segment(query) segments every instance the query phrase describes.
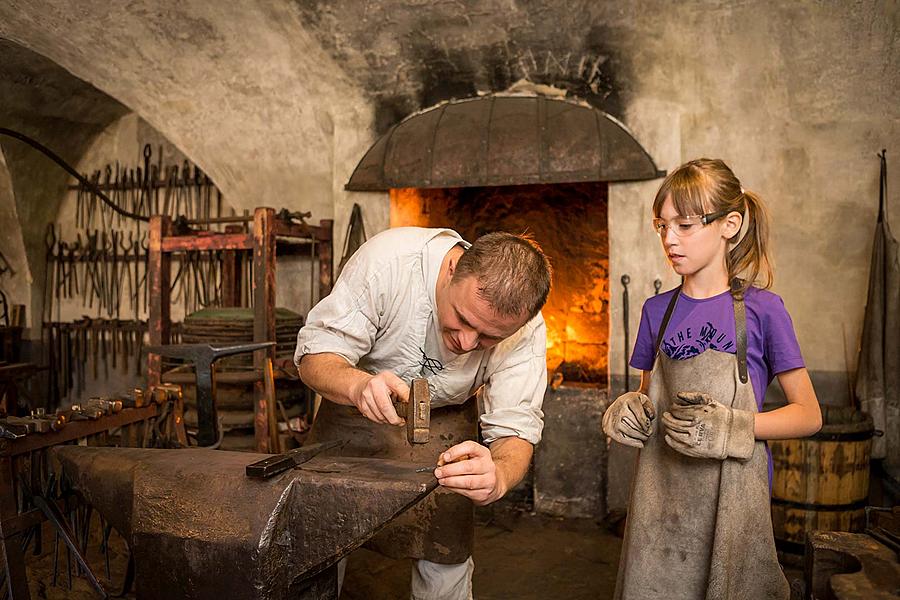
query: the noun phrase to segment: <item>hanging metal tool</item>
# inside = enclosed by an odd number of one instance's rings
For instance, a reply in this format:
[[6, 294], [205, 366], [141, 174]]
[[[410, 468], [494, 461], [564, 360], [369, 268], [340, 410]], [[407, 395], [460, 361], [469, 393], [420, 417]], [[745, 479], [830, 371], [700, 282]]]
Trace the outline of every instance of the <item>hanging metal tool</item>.
[[354, 203], [349, 221], [344, 243], [344, 247], [342, 255], [338, 268], [338, 276], [348, 260], [367, 239], [363, 218], [361, 212], [360, 204]]

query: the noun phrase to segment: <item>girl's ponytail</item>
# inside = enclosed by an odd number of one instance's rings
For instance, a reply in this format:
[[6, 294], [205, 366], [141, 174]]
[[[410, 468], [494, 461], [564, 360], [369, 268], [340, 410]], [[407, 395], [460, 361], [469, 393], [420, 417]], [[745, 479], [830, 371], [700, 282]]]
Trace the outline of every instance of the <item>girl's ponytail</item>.
[[752, 284], [767, 290], [773, 283], [774, 274], [769, 247], [769, 235], [770, 221], [768, 211], [762, 199], [752, 191], [741, 191], [746, 207], [746, 231], [735, 246], [728, 252], [726, 262], [730, 280], [741, 276], [741, 283], [738, 293], [742, 295]]

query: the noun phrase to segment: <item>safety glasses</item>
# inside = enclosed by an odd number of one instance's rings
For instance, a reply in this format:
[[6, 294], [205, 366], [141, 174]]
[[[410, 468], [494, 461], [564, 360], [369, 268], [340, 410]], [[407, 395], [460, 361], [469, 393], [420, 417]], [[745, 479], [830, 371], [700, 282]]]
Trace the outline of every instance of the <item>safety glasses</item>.
[[688, 237], [700, 231], [703, 227], [728, 214], [729, 210], [722, 210], [701, 215], [677, 216], [667, 220], [657, 217], [652, 220], [653, 227], [655, 231], [661, 238], [665, 236], [668, 229], [671, 229], [676, 236], [681, 238]]

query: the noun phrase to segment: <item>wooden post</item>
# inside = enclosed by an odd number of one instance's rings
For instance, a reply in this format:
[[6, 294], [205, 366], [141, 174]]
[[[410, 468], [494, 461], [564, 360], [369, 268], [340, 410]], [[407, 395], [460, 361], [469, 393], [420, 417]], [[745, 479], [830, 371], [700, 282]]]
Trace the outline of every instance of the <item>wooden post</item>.
[[[253, 289], [254, 311], [254, 342], [276, 341], [275, 332], [275, 287], [276, 263], [274, 209], [262, 207], [255, 209], [253, 227]], [[274, 395], [274, 387], [266, 386], [265, 377], [260, 376], [254, 383], [256, 450], [262, 453], [277, 452], [277, 431], [273, 431], [270, 423], [270, 413], [274, 413], [275, 400]], [[275, 356], [275, 347], [254, 352], [254, 367], [256, 372], [263, 375], [269, 363]]]
[[319, 222], [321, 228], [327, 231], [328, 235], [328, 239], [318, 239], [317, 250], [319, 262], [319, 300], [330, 294], [333, 284], [333, 254], [332, 250], [333, 240], [333, 220], [327, 219]]
[[[222, 305], [225, 307], [239, 307], [241, 303], [242, 282], [241, 277], [242, 272], [241, 265], [243, 258], [242, 253], [238, 251], [228, 250], [222, 252]], [[224, 228], [226, 233], [240, 233], [245, 229], [240, 225], [228, 225]]]
[[[169, 344], [171, 327], [170, 317], [171, 297], [170, 281], [171, 275], [171, 255], [163, 251], [162, 244], [164, 237], [171, 235], [172, 222], [169, 216], [152, 216], [150, 220], [149, 245], [149, 261], [148, 270], [150, 303], [148, 324], [150, 345]], [[161, 373], [162, 363], [160, 355], [148, 353], [148, 367], [147, 374], [148, 386], [151, 390], [161, 383]]]

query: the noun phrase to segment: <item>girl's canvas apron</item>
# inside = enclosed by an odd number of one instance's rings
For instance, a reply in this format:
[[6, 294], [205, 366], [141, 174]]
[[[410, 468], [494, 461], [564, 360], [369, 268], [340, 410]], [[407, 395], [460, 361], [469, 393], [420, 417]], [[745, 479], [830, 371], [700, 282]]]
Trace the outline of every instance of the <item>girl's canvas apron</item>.
[[746, 599], [788, 599], [790, 589], [777, 560], [771, 521], [767, 461], [764, 441], [757, 441], [752, 457], [748, 461], [704, 459], [685, 456], [667, 445], [658, 422], [679, 392], [704, 392], [725, 406], [757, 412], [757, 404], [746, 370], [746, 323], [743, 300], [734, 299], [738, 355], [710, 350], [685, 360], [673, 360], [658, 350], [681, 289], [676, 290], [664, 317], [657, 341], [657, 360], [651, 375], [649, 395], [656, 408], [653, 433], [638, 456], [620, 562], [615, 598], [624, 600], [681, 599], [731, 600]]

